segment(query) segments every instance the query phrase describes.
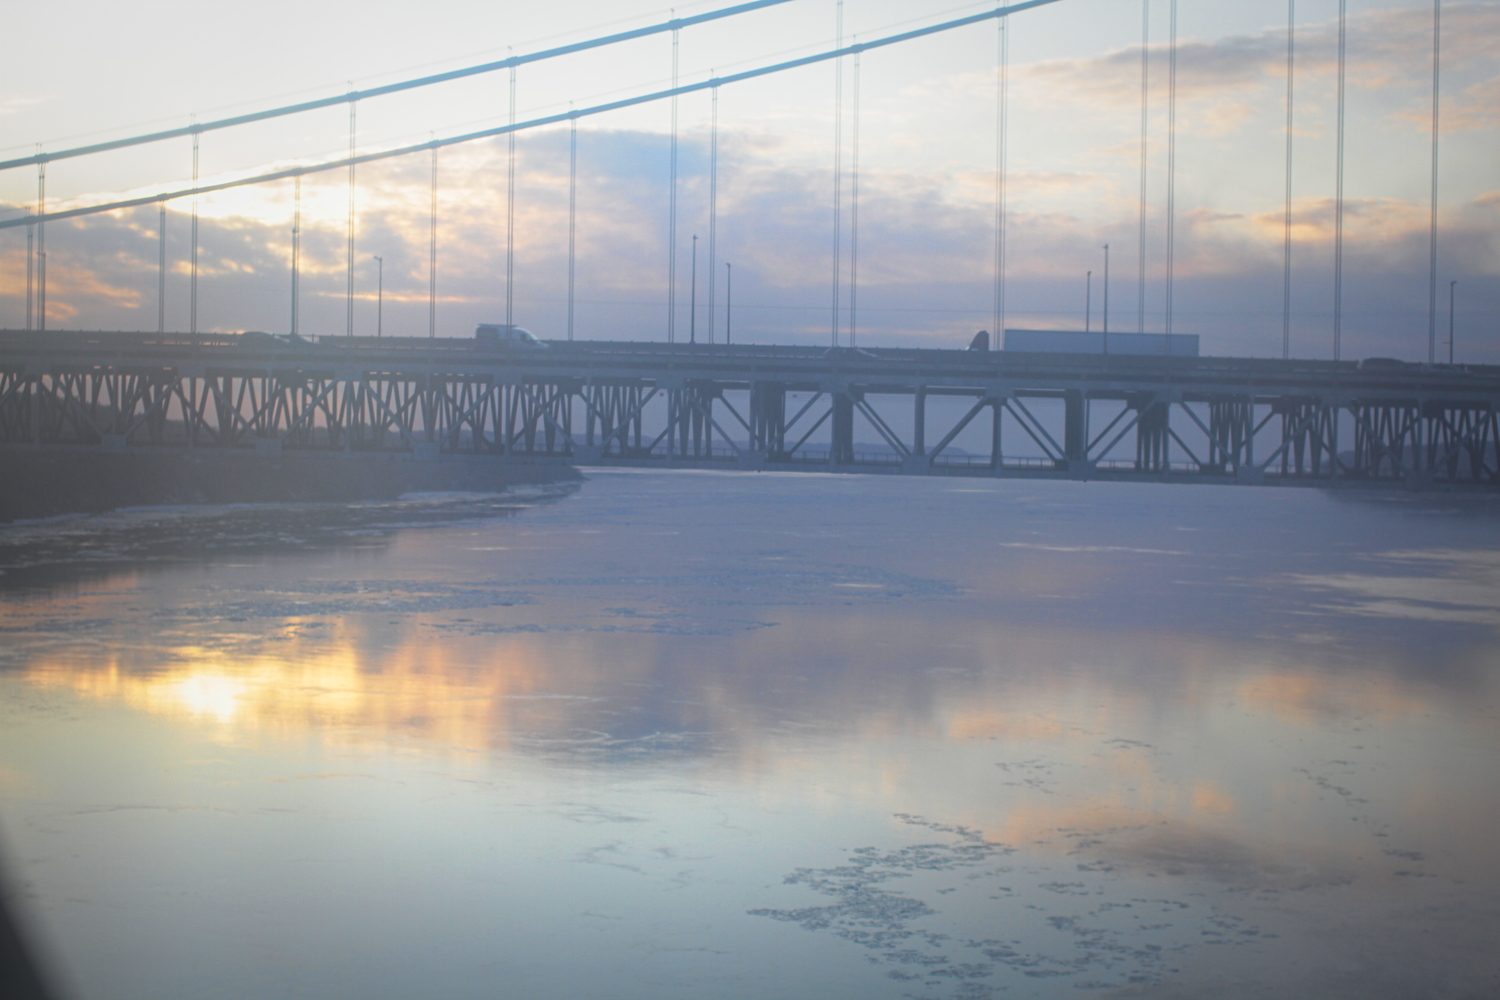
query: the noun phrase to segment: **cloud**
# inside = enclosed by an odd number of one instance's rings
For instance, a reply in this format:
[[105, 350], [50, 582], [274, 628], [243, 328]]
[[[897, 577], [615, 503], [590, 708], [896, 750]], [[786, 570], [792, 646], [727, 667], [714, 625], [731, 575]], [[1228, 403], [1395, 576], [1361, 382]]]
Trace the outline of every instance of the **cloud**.
[[[861, 177], [858, 303], [862, 342], [960, 345], [991, 320], [994, 266], [992, 173], [871, 169]], [[831, 178], [825, 165], [788, 161], [781, 146], [760, 136], [722, 134], [714, 324], [722, 327], [724, 261], [734, 263], [735, 327], [745, 340], [822, 343], [829, 333], [832, 266]], [[579, 133], [576, 328], [584, 338], [662, 338], [667, 296], [667, 136], [631, 131], [592, 130]], [[1135, 206], [1103, 174], [1022, 169], [1009, 176], [1007, 297], [1010, 326], [1069, 327], [1082, 324], [1084, 271], [1094, 269], [1097, 310], [1104, 241], [1114, 246], [1112, 304], [1117, 322], [1135, 328], [1137, 275]], [[1175, 236], [1177, 329], [1204, 333], [1206, 351], [1229, 354], [1280, 353], [1281, 212], [1178, 206]], [[1359, 354], [1409, 356], [1426, 331], [1426, 206], [1397, 198], [1360, 198], [1346, 204], [1345, 339]], [[156, 329], [158, 214], [150, 207], [49, 226], [49, 320], [54, 327]], [[444, 151], [439, 162], [438, 333], [465, 336], [476, 323], [505, 315], [505, 145], [483, 142]], [[233, 215], [226, 204], [208, 204], [199, 225], [199, 324], [201, 329], [287, 329], [290, 321], [290, 184]], [[355, 255], [356, 329], [374, 332], [376, 253], [384, 257], [384, 327], [387, 333], [427, 333], [430, 163], [414, 157], [361, 169]], [[513, 304], [518, 320], [547, 337], [566, 331], [567, 132], [526, 136], [519, 142]], [[301, 311], [303, 333], [344, 332], [347, 254], [343, 176], [326, 175], [303, 184]], [[1500, 193], [1493, 191], [1443, 212], [1442, 273], [1464, 281], [1474, 323], [1500, 311], [1500, 292], [1486, 276], [1500, 266], [1500, 241], [1488, 212], [1500, 206]], [[1294, 347], [1322, 354], [1331, 276], [1332, 203], [1307, 197], [1294, 205]], [[707, 152], [702, 136], [683, 138], [679, 184], [678, 330], [686, 329], [692, 284], [691, 235], [698, 234], [699, 330], [708, 325]], [[188, 220], [175, 210], [168, 217], [167, 327], [187, 328]], [[24, 323], [24, 230], [9, 230], [0, 246], [0, 326]], [[1150, 330], [1161, 324], [1165, 220], [1157, 203], [1148, 216], [1147, 321]], [[847, 309], [850, 215], [845, 211], [841, 282]]]
[[33, 97], [9, 97], [0, 99], [0, 116], [15, 114], [25, 108], [46, 102], [49, 98]]
[[[1446, 134], [1500, 127], [1500, 74], [1467, 86], [1460, 94], [1444, 96], [1441, 101], [1439, 124], [1441, 133]], [[1397, 117], [1425, 128], [1430, 124], [1430, 108], [1400, 111]]]
[[[1286, 63], [1286, 29], [1270, 28], [1258, 33], [1214, 40], [1178, 39], [1178, 97], [1183, 102], [1209, 101], [1284, 86]], [[1346, 50], [1350, 84], [1368, 89], [1430, 86], [1432, 12], [1423, 7], [1355, 13], [1349, 17]], [[1093, 57], [1046, 60], [1015, 68], [1016, 79], [1040, 100], [1056, 103], [1084, 102], [1121, 108], [1139, 106], [1141, 48], [1137, 45]], [[1500, 33], [1500, 2], [1446, 3], [1443, 15], [1443, 61], [1447, 73], [1462, 72], [1494, 63], [1499, 55], [1493, 42]], [[1305, 86], [1311, 79], [1332, 80], [1337, 64], [1337, 22], [1298, 25], [1296, 44], [1297, 74]], [[1150, 77], [1154, 89], [1153, 100], [1164, 99], [1169, 48], [1164, 42], [1155, 42], [1149, 47]], [[1474, 107], [1494, 114], [1493, 80], [1467, 89]]]

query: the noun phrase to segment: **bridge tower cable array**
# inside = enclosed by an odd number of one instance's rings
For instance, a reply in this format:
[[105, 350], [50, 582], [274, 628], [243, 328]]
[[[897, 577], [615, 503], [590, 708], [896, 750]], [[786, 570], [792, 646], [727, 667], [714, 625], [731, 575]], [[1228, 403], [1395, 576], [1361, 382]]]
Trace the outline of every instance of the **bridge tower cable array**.
[[[199, 146], [202, 133], [305, 112], [346, 103], [350, 106], [350, 155], [340, 166], [347, 165], [350, 174], [348, 243], [346, 257], [346, 334], [353, 335], [355, 192], [355, 169], [360, 160], [354, 142], [355, 107], [359, 101], [509, 68], [512, 86], [511, 126], [515, 126], [514, 105], [515, 68], [520, 65], [555, 58], [669, 31], [674, 34], [682, 28], [785, 3], [791, 0], [754, 0], [738, 5], [524, 55], [363, 90], [349, 89], [345, 94], [202, 123], [194, 116], [188, 126], [165, 130], [51, 152], [38, 151], [32, 156], [0, 161], [0, 170], [30, 165], [38, 167], [39, 189], [44, 191], [46, 163], [190, 136], [193, 144], [193, 178], [188, 193], [192, 198], [189, 309], [189, 329], [197, 332], [198, 222], [199, 197], [219, 188], [202, 188], [199, 183]], [[35, 272], [37, 328], [45, 329], [46, 270], [45, 265], [45, 198], [40, 195], [37, 213], [35, 249], [28, 245], [28, 273]], [[159, 199], [164, 203], [184, 195], [162, 194]], [[507, 290], [507, 313], [509, 321], [511, 296]], [[513, 155], [514, 134], [509, 140]], [[34, 284], [28, 279], [28, 294]]]
[[[365, 164], [527, 130], [566, 123], [572, 118], [594, 116], [780, 73], [859, 52], [865, 52], [956, 29], [1028, 9], [1056, 3], [1061, 0], [1026, 0], [1020, 3], [934, 25], [720, 77], [583, 108], [400, 147], [357, 154], [355, 164]], [[130, 208], [163, 200], [171, 200], [344, 168], [351, 162], [347, 157], [311, 164], [298, 165], [213, 183], [45, 213], [30, 219], [23, 217], [0, 220], [0, 230]]]
[[[675, 284], [677, 172], [676, 101], [682, 95], [709, 88], [715, 95], [714, 139], [717, 143], [717, 93], [719, 87], [834, 59], [836, 68], [835, 211], [834, 279], [831, 338], [836, 346], [839, 336], [842, 231], [842, 57], [993, 19], [998, 19], [1001, 65], [997, 178], [997, 331], [1004, 326], [1004, 183], [1006, 76], [1008, 57], [1008, 14], [1048, 4], [1057, 0], [1028, 1], [854, 45], [843, 45], [841, 15], [836, 49], [685, 86], [679, 78], [679, 31], [673, 27], [673, 84], [670, 89], [524, 122], [516, 121], [514, 84], [511, 90], [511, 113], [503, 126], [393, 149], [360, 153], [357, 143], [357, 99], [372, 92], [351, 90], [345, 96], [350, 116], [349, 155], [337, 160], [305, 164], [209, 184], [201, 183], [198, 167], [202, 127], [193, 125], [194, 177], [189, 188], [47, 213], [45, 198], [46, 156], [37, 161], [40, 188], [37, 217], [0, 221], [0, 229], [32, 222], [38, 235], [37, 268], [42, 275], [38, 299], [45, 303], [43, 226], [48, 221], [128, 208], [154, 201], [161, 211], [167, 201], [190, 196], [193, 204], [189, 329], [197, 333], [197, 206], [202, 196], [216, 191], [286, 179], [343, 167], [349, 171], [349, 207], [346, 240], [346, 335], [354, 335], [354, 247], [357, 224], [356, 175], [357, 165], [400, 156], [425, 149], [433, 156], [433, 212], [429, 269], [429, 335], [435, 335], [436, 269], [436, 151], [441, 147], [505, 134], [512, 148], [516, 132], [567, 121], [575, 128], [577, 118], [666, 99], [673, 103], [673, 178], [670, 218], [668, 334], [675, 341]], [[513, 319], [514, 165], [511, 161], [507, 187], [507, 315]], [[513, 84], [518, 57], [511, 57], [509, 62]], [[714, 196], [716, 213], [717, 162], [715, 158]]]
[[792, 0], [754, 0], [738, 5], [685, 18], [678, 18], [652, 25], [497, 61], [360, 90], [351, 90], [344, 94], [201, 123], [195, 121], [188, 126], [112, 140], [51, 152], [39, 151], [31, 156], [0, 161], [0, 170], [33, 165], [179, 138], [373, 98], [556, 58], [683, 28], [790, 2]]

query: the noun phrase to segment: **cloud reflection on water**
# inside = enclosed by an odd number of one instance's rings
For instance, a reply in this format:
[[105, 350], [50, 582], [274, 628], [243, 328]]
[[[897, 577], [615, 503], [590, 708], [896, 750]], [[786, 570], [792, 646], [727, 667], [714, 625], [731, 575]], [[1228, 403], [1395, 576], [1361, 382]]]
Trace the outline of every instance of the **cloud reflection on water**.
[[[21, 716], [41, 742], [151, 759], [151, 746], [117, 742], [126, 716], [155, 742], [207, 743], [225, 756], [198, 781], [135, 800], [104, 790], [37, 823], [61, 831], [113, 809], [221, 808], [243, 800], [290, 811], [289, 841], [333, 837], [354, 856], [375, 833], [326, 818], [349, 813], [399, 831], [415, 807], [432, 827], [406, 865], [480, 865], [496, 836], [549, 870], [547, 927], [573, 935], [586, 914], [679, 913], [658, 891], [703, 905], [674, 929], [669, 941], [759, 963], [737, 940], [793, 946], [806, 929], [867, 957], [880, 974], [864, 995], [982, 996], [962, 983], [1032, 989], [1036, 978], [1103, 990], [1176, 981], [1286, 987], [1298, 962], [1332, 976], [1357, 954], [1370, 970], [1324, 996], [1378, 996], [1393, 961], [1451, 983], [1483, 971], [1448, 945], [1410, 946], [1434, 920], [1477, 933], [1476, 896], [1500, 886], [1491, 830], [1495, 632], [1482, 624], [1372, 617], [1362, 606], [1374, 578], [1383, 600], [1466, 602], [1481, 597], [1496, 563], [1454, 543], [1473, 527], [1303, 494], [1004, 484], [949, 500], [942, 482], [603, 474], [566, 502], [503, 521], [458, 521], [391, 533], [377, 555], [200, 564], [91, 582], [1, 603], [9, 682], [52, 710]], [[639, 972], [624, 938], [599, 932], [598, 953]], [[49, 761], [35, 760], [7, 786], [49, 789]], [[331, 790], [288, 800], [278, 788], [311, 775]], [[329, 885], [352, 894], [373, 869], [353, 863]], [[478, 921], [510, 919], [485, 895], [469, 903]], [[1390, 553], [1360, 543], [1397, 530], [1410, 544]], [[297, 897], [296, 879], [274, 864], [260, 874]], [[46, 720], [71, 714], [109, 721], [95, 729]], [[383, 781], [380, 794], [350, 791], [351, 776]], [[808, 954], [843, 962], [849, 953], [814, 947]], [[1392, 943], [1383, 958], [1361, 952], [1374, 940]], [[523, 878], [504, 864], [487, 878]]]

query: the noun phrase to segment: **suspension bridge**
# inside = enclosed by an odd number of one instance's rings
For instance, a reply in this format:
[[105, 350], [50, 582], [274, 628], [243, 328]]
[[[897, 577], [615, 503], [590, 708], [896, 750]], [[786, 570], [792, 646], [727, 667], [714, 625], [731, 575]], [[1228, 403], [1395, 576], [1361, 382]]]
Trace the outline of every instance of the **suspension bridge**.
[[[1342, 484], [1494, 489], [1500, 482], [1500, 367], [1435, 364], [1435, 333], [1430, 328], [1428, 364], [1337, 358], [1330, 361], [857, 347], [852, 301], [846, 330], [840, 325], [840, 262], [835, 251], [831, 343], [825, 348], [679, 342], [676, 318], [676, 132], [666, 342], [572, 341], [572, 194], [570, 190], [569, 337], [529, 350], [436, 335], [436, 162], [440, 148], [504, 135], [511, 140], [506, 230], [506, 321], [513, 322], [514, 136], [531, 128], [575, 124], [581, 118], [678, 97], [996, 20], [1060, 0], [1031, 0], [944, 22], [691, 84], [671, 88], [525, 121], [515, 120], [514, 70], [531, 62], [746, 13], [789, 0], [760, 0], [571, 45], [322, 100], [0, 162], [0, 169], [37, 168], [37, 211], [0, 223], [29, 233], [27, 330], [0, 331], [0, 449], [73, 453], [209, 452], [262, 458], [339, 454], [523, 464], [618, 465], [1328, 486]], [[196, 213], [190, 331], [168, 333], [162, 307], [156, 333], [47, 330], [45, 228], [49, 222], [149, 205], [196, 199], [209, 192], [294, 179], [334, 170], [348, 170], [351, 209], [347, 330], [343, 336], [301, 336], [298, 321], [298, 249], [293, 239], [290, 335], [201, 333], [197, 328]], [[426, 153], [432, 158], [434, 184], [428, 337], [355, 337], [353, 318], [353, 198], [356, 168], [364, 163]], [[468, 75], [511, 72], [511, 119], [501, 126], [360, 154], [354, 146], [354, 109], [359, 102]], [[201, 184], [197, 180], [197, 142], [206, 133], [339, 104], [350, 108], [350, 156]], [[194, 141], [194, 179], [190, 187], [48, 210], [45, 192], [47, 163], [183, 137]], [[996, 335], [1003, 331], [1003, 190], [997, 199]], [[1176, 3], [1172, 3], [1174, 97]]]

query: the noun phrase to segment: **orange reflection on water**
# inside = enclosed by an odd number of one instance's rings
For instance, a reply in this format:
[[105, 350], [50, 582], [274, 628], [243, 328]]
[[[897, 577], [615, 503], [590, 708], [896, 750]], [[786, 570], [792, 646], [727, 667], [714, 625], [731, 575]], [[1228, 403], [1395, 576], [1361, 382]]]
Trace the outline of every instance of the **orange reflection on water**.
[[950, 739], [965, 740], [991, 739], [1002, 736], [1008, 739], [1051, 740], [1064, 738], [1074, 726], [1056, 715], [1016, 714], [985, 706], [978, 706], [957, 710], [948, 718], [947, 735]]
[[1420, 714], [1430, 710], [1431, 703], [1409, 684], [1383, 674], [1369, 673], [1356, 676], [1306, 672], [1264, 672], [1247, 677], [1239, 684], [1238, 697], [1246, 707], [1267, 712], [1280, 721], [1304, 726], [1318, 724], [1332, 716], [1373, 716], [1383, 722], [1403, 715]]
[[85, 698], [122, 704], [152, 714], [185, 718], [214, 726], [225, 739], [248, 734], [289, 734], [317, 728], [331, 742], [351, 743], [410, 738], [468, 750], [491, 749], [510, 741], [506, 699], [526, 696], [538, 690], [545, 675], [544, 659], [522, 641], [475, 648], [447, 643], [426, 643], [413, 636], [371, 655], [350, 635], [338, 635], [302, 642], [286, 656], [264, 651], [237, 653], [197, 646], [169, 646], [151, 651], [152, 664], [132, 663], [141, 653], [113, 651], [104, 658], [45, 654], [30, 662], [25, 677], [34, 685], [69, 688]]

